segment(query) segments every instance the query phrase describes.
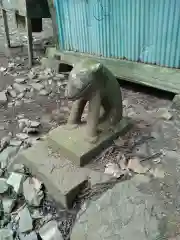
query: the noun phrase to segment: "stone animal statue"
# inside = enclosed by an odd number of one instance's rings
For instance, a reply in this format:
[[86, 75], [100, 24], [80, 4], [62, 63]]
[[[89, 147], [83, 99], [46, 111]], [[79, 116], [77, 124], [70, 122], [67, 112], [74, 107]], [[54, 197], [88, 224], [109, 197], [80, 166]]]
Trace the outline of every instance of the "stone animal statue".
[[[76, 64], [70, 73], [67, 87], [66, 91], [66, 95], [68, 99], [73, 101], [73, 103], [69, 118], [67, 124], [72, 127], [78, 126], [81, 122], [81, 118], [86, 104], [89, 103], [88, 109], [87, 122], [87, 139], [92, 143], [96, 141], [98, 136], [98, 128], [99, 124], [104, 125], [106, 129], [109, 128], [113, 128], [122, 118], [122, 97], [120, 87], [115, 77], [107, 68], [98, 62], [90, 59], [87, 59], [83, 61]], [[100, 108], [102, 106], [105, 113], [100, 117]]]

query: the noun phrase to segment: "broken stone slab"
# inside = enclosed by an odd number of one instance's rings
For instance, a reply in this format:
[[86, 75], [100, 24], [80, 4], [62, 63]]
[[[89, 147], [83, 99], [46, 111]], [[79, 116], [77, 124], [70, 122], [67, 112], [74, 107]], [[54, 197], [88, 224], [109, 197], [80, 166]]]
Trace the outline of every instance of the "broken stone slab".
[[24, 175], [19, 173], [12, 172], [7, 180], [7, 184], [13, 187], [13, 190], [18, 194], [22, 192], [22, 184], [24, 179]]
[[16, 78], [14, 81], [17, 83], [23, 84], [26, 83], [27, 79], [27, 77], [24, 77], [20, 78]]
[[41, 61], [41, 65], [45, 68], [50, 68], [56, 72], [58, 73], [59, 71], [60, 61], [55, 59], [46, 58], [42, 58]]
[[27, 207], [25, 207], [18, 213], [19, 217], [19, 230], [21, 233], [25, 233], [31, 231], [33, 229], [33, 225], [32, 225], [33, 223], [29, 210]]
[[18, 154], [14, 160], [14, 162], [8, 167], [10, 172], [14, 164], [20, 163], [25, 165], [29, 169], [31, 173], [44, 183], [45, 186], [50, 195], [59, 203], [65, 207], [69, 208], [72, 207], [73, 202], [80, 190], [83, 185], [87, 182], [88, 178], [89, 170], [76, 167], [70, 162], [64, 158], [58, 156], [54, 156], [53, 154], [48, 152], [48, 145], [46, 141], [43, 141], [36, 144], [32, 147]]
[[0, 92], [0, 104], [2, 105], [6, 103], [7, 103], [7, 97], [5, 91], [1, 91], [3, 92]]
[[21, 93], [26, 91], [31, 88], [27, 85], [25, 84], [14, 83], [13, 86], [13, 88], [17, 91], [15, 92]]
[[39, 91], [43, 89], [44, 87], [45, 86], [39, 83], [31, 83], [31, 85], [35, 90]]
[[17, 153], [19, 149], [19, 147], [15, 146], [9, 146], [0, 153], [0, 166], [2, 169], [6, 168], [13, 158]]
[[77, 127], [78, 128], [68, 129], [65, 125], [58, 127], [55, 129], [49, 132], [48, 137], [48, 144], [56, 151], [60, 151], [62, 155], [72, 161], [72, 163], [78, 166], [83, 166], [89, 162], [93, 157], [97, 156], [100, 152], [111, 144], [112, 140], [116, 139], [117, 137], [118, 136], [126, 133], [132, 125], [131, 121], [127, 118], [123, 118], [114, 128], [113, 131], [107, 130], [100, 133], [96, 142], [92, 143], [86, 140], [86, 136], [87, 132], [86, 125], [82, 125]]
[[55, 220], [51, 221], [47, 223], [39, 230], [39, 234], [42, 240], [63, 240], [62, 234], [61, 233], [58, 228], [58, 224]]
[[0, 178], [0, 194], [2, 194], [6, 192], [7, 192], [8, 188], [8, 185], [6, 181], [8, 180], [4, 178]]
[[13, 231], [7, 228], [4, 228], [0, 229], [0, 240], [13, 240]]
[[34, 178], [29, 178], [31, 177], [27, 178], [25, 182], [23, 184], [23, 193], [26, 200], [30, 206], [33, 206], [38, 207], [41, 203], [42, 199], [44, 198], [44, 194], [42, 190], [41, 189], [41, 184], [38, 184], [35, 182], [39, 181]]
[[2, 199], [3, 209], [4, 213], [8, 214], [11, 213], [12, 210], [15, 205], [16, 199], [6, 198], [5, 197]]

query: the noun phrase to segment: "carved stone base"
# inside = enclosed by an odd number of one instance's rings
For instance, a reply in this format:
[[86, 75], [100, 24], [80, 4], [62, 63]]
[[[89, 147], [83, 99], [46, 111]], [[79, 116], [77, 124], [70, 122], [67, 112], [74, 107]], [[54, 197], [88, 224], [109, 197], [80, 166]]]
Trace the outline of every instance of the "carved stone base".
[[111, 142], [113, 140], [119, 136], [120, 135], [124, 134], [131, 126], [132, 125], [130, 120], [126, 118], [124, 118], [114, 127], [113, 131], [107, 130], [100, 133], [96, 142], [95, 143], [91, 143], [86, 140], [86, 125], [82, 125], [78, 126], [78, 128], [71, 129], [67, 129], [65, 126], [61, 126], [55, 129], [50, 132], [48, 137], [48, 141], [53, 150], [58, 151], [65, 157], [67, 157], [74, 164], [80, 166], [87, 164], [90, 160], [97, 155], [108, 146]]

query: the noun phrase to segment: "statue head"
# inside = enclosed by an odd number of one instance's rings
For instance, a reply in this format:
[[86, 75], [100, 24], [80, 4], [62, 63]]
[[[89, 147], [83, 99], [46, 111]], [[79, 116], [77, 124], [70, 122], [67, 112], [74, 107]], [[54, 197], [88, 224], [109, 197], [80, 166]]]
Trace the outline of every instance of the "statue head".
[[97, 62], [92, 60], [86, 59], [88, 60], [85, 60], [76, 64], [73, 68], [69, 75], [69, 77], [66, 92], [66, 96], [71, 100], [75, 100], [85, 96], [87, 94], [88, 94], [92, 86], [92, 82], [96, 80], [95, 74], [100, 66], [100, 63]]

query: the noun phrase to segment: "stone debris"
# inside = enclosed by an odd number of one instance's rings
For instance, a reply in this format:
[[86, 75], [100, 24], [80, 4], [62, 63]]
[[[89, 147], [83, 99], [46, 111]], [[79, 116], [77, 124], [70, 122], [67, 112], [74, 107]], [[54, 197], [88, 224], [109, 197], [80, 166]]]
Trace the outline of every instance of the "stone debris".
[[39, 91], [43, 89], [44, 87], [42, 84], [38, 83], [32, 83], [31, 85], [35, 90]]
[[0, 72], [4, 72], [8, 69], [7, 68], [3, 67], [0, 67]]
[[24, 178], [24, 175], [19, 173], [12, 172], [8, 179], [7, 180], [7, 184], [12, 186], [14, 191], [18, 194], [20, 194], [22, 191], [22, 186]]
[[152, 117], [164, 120], [171, 120], [173, 117], [172, 113], [166, 108], [158, 108], [160, 109], [156, 109], [151, 111], [147, 111], [148, 115], [149, 113], [151, 117], [152, 115]]
[[46, 96], [51, 92], [44, 89], [42, 89], [41, 91], [40, 89], [39, 95], [44, 96]]
[[0, 104], [2, 105], [6, 103], [7, 103], [7, 98], [6, 93], [7, 92], [3, 91], [1, 92], [0, 93]]
[[32, 233], [27, 234], [23, 235], [25, 234], [20, 234], [19, 236], [20, 240], [38, 240], [38, 237], [36, 232], [34, 231], [30, 232]]
[[13, 240], [13, 231], [8, 228], [4, 228], [0, 229], [0, 240]]
[[30, 137], [25, 133], [20, 133], [16, 134], [17, 139], [22, 140], [22, 141], [28, 139]]
[[27, 86], [29, 85], [23, 84], [15, 83], [14, 82], [13, 87], [16, 91], [16, 92], [20, 93], [25, 92], [29, 89], [31, 89]]
[[6, 181], [8, 181], [4, 178], [0, 178], [0, 194], [1, 194], [5, 193], [8, 189], [8, 185]]
[[19, 212], [18, 216], [19, 214], [19, 232], [21, 233], [25, 233], [31, 231], [33, 228], [33, 221], [31, 217], [30, 213], [27, 207], [25, 207]]
[[3, 208], [4, 213], [8, 214], [11, 213], [12, 210], [15, 205], [16, 199], [7, 198], [3, 198], [2, 200]]
[[141, 164], [139, 159], [136, 157], [132, 157], [134, 158], [129, 159], [127, 167], [132, 171], [139, 174], [144, 174], [150, 169], [147, 167], [142, 166], [142, 164]]
[[37, 207], [39, 206], [41, 202], [44, 197], [44, 192], [40, 189], [42, 189], [42, 183], [40, 182], [35, 178], [27, 178], [25, 182], [23, 184], [23, 193], [26, 200], [30, 206], [33, 206]]
[[39, 234], [42, 240], [63, 240], [63, 239], [62, 235], [58, 228], [58, 225], [56, 221], [51, 221], [47, 223], [39, 230]]
[[16, 78], [14, 81], [17, 83], [23, 84], [26, 83], [27, 79], [28, 78], [25, 77], [21, 78]]
[[13, 166], [13, 170], [14, 172], [24, 174], [25, 170], [25, 166], [22, 164], [14, 164]]
[[0, 142], [0, 150], [2, 151], [3, 150], [9, 145], [12, 138], [12, 134], [10, 131], [7, 136], [3, 137]]
[[15, 90], [11, 89], [12, 90], [8, 90], [8, 94], [13, 98], [16, 98], [17, 94]]
[[117, 165], [119, 164], [112, 163], [108, 163], [105, 168], [105, 174], [112, 175], [113, 177], [120, 178], [122, 176], [122, 172], [119, 166]]

